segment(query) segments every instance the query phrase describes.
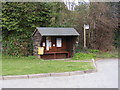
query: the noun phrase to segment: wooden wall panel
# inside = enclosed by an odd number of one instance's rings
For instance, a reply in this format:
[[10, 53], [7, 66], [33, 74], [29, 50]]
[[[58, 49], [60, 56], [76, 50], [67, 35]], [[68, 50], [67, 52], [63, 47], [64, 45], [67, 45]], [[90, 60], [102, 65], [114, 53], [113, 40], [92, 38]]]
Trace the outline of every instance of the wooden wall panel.
[[[70, 57], [72, 57], [74, 53], [75, 49], [74, 51], [77, 37], [75, 36], [52, 36], [51, 38], [52, 46], [50, 50], [48, 51], [47, 51], [45, 46], [44, 48], [44, 53], [49, 52], [57, 52], [68, 51], [70, 53]], [[39, 54], [36, 53], [38, 52], [38, 48], [36, 47], [41, 46], [42, 48], [42, 44], [44, 41], [46, 46], [46, 37], [45, 36], [41, 37], [42, 36], [38, 33], [40, 32], [36, 32], [34, 36], [33, 43], [34, 50], [33, 53], [35, 56]], [[56, 47], [56, 38], [62, 38], [62, 47]], [[54, 55], [53, 54], [47, 55], [49, 54], [45, 55], [41, 55], [41, 58], [46, 59], [53, 59], [54, 57]], [[68, 56], [66, 54], [62, 53], [60, 55], [60, 53], [55, 56], [58, 58], [65, 58]], [[55, 46], [52, 45], [55, 44]]]

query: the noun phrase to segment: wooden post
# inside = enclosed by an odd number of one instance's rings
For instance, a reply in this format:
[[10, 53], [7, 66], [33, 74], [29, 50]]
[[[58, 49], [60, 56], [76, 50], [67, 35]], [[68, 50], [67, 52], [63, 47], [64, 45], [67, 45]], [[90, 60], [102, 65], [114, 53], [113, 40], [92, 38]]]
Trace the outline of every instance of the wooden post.
[[86, 49], [86, 33], [85, 24], [84, 27], [84, 46]]

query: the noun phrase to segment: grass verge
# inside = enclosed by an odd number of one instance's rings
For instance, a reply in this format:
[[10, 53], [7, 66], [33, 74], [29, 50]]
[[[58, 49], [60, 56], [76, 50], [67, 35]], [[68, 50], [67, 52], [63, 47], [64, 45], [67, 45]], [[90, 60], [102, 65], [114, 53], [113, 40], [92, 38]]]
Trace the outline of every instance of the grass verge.
[[33, 56], [25, 57], [19, 57], [7, 56], [3, 55], [2, 60], [2, 75], [20, 75], [31, 74], [46, 73], [61, 72], [76, 71], [82, 70], [86, 70], [93, 69], [94, 68], [92, 63], [88, 62], [69, 62], [50, 60], [41, 60]]
[[77, 53], [73, 56], [72, 60], [91, 60], [92, 58], [96, 59], [94, 58], [118, 58], [118, 51], [104, 52], [97, 50], [92, 49], [94, 50], [91, 49], [90, 49], [86, 50], [87, 51]]
[[101, 52], [98, 54], [96, 54], [96, 57], [99, 58], [118, 58], [118, 52]]
[[91, 60], [91, 59], [96, 57], [96, 54], [90, 53], [77, 53], [73, 56], [72, 60]]

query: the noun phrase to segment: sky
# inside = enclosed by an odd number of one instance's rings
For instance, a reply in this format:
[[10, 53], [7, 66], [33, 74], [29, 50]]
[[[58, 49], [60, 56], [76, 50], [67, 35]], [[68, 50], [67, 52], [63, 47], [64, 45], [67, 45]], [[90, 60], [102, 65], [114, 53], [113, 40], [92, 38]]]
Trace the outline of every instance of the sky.
[[[89, 0], [64, 0], [65, 3], [69, 10], [74, 10], [74, 7], [77, 5], [79, 5], [78, 2], [89, 2]], [[74, 2], [75, 4], [74, 5], [69, 3], [70, 2]], [[72, 5], [73, 5], [73, 6], [72, 7]]]

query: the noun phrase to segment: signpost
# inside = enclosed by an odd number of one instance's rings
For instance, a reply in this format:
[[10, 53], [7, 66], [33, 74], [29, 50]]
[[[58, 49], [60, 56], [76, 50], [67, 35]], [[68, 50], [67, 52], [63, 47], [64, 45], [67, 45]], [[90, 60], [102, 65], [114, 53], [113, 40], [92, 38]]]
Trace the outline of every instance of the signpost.
[[85, 25], [84, 23], [84, 46], [86, 49], [86, 29], [89, 29], [89, 25]]

